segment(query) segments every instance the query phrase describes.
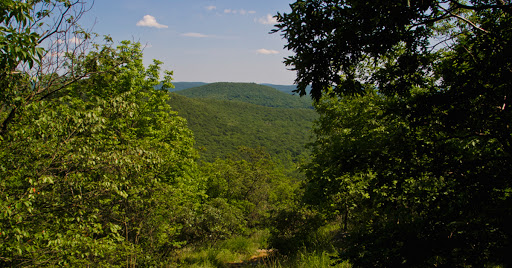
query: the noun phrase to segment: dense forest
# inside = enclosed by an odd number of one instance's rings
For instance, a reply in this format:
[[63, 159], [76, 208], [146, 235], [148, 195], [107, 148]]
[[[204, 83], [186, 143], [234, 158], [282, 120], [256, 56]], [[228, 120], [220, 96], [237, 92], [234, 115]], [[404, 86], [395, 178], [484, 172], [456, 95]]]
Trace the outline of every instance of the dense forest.
[[[159, 60], [145, 67], [140, 43], [114, 40], [108, 36], [101, 38], [78, 25], [88, 3], [63, 0], [0, 1], [0, 267], [247, 267], [506, 267], [512, 264], [512, 144], [510, 99], [512, 88], [512, 4], [509, 0], [485, 1], [341, 1], [299, 0], [290, 5], [291, 12], [277, 15], [274, 32], [282, 35], [293, 54], [283, 62], [297, 73], [296, 87], [233, 83], [191, 83], [172, 93], [172, 72], [161, 69]], [[301, 98], [285, 92], [292, 87], [297, 95], [311, 95]]]
[[201, 160], [211, 161], [215, 158], [225, 156], [236, 151], [238, 147], [243, 146], [254, 148], [262, 147], [278, 160], [296, 162], [301, 158], [307, 158], [306, 142], [310, 141], [310, 131], [313, 120], [317, 118], [317, 114], [307, 104], [308, 99], [290, 95], [280, 92], [273, 88], [253, 84], [237, 83], [215, 83], [204, 86], [178, 91], [171, 95], [169, 103], [173, 110], [186, 119], [189, 127], [193, 131], [197, 147], [201, 149]]
[[250, 83], [211, 83], [207, 85], [176, 91], [177, 94], [192, 98], [204, 98], [218, 100], [230, 100], [249, 103], [266, 107], [285, 108], [298, 108], [311, 109], [313, 108], [311, 99], [306, 98], [302, 98], [281, 92], [272, 87]]

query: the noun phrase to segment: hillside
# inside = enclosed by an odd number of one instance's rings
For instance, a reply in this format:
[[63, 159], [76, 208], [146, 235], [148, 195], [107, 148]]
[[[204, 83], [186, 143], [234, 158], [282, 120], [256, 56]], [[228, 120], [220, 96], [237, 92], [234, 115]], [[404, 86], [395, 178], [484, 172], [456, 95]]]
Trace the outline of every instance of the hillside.
[[[293, 91], [297, 89], [297, 85], [284, 85], [268, 84], [264, 83], [260, 85], [262, 85], [271, 87], [283, 92], [288, 93], [286, 94], [298, 95], [298, 93], [296, 93]], [[309, 86], [305, 89], [308, 95], [311, 89], [311, 86]], [[305, 96], [302, 98], [309, 98], [309, 96]]]
[[189, 88], [180, 91], [176, 91], [177, 94], [192, 98], [205, 98], [210, 99], [231, 101], [231, 100], [249, 103], [268, 107], [281, 108], [312, 108], [312, 102], [310, 98], [305, 97], [303, 98], [285, 93], [268, 86], [260, 85], [252, 83], [235, 83], [221, 82], [219, 83], [212, 83], [197, 87]]
[[172, 83], [174, 86], [174, 88], [169, 90], [172, 92], [177, 91], [178, 91], [190, 88], [202, 86], [207, 84], [209, 83], [201, 82], [172, 82]]
[[[172, 83], [175, 87], [175, 88], [168, 90], [172, 92], [177, 91], [178, 91], [190, 88], [202, 86], [207, 84], [209, 83], [203, 82], [174, 82]], [[297, 93], [293, 92], [297, 87], [296, 85], [280, 85], [276, 84], [263, 83], [258, 85], [268, 86], [276, 89], [282, 92], [293, 95], [297, 95]], [[308, 86], [306, 90], [308, 95], [311, 89], [311, 86]]]
[[302, 154], [306, 152], [304, 146], [309, 140], [309, 131], [313, 121], [317, 115], [313, 109], [271, 108], [243, 102], [201, 98], [190, 98], [171, 92], [170, 106], [181, 116], [187, 119], [190, 129], [194, 132], [197, 147], [202, 149], [202, 159], [206, 161], [212, 161], [215, 157], [222, 156], [235, 151], [239, 146], [258, 147], [265, 147], [269, 153], [282, 159], [289, 157], [296, 159]]

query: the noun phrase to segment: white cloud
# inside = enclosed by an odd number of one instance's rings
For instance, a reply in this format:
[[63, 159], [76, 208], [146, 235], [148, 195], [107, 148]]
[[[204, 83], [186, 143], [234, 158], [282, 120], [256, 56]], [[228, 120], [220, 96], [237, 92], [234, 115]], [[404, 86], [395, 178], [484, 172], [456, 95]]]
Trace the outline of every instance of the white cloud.
[[54, 51], [50, 53], [46, 53], [44, 56], [44, 58], [48, 60], [49, 59], [63, 57], [65, 57], [66, 53], [66, 52], [63, 51], [59, 52]]
[[212, 5], [210, 6], [204, 7], [208, 10], [211, 11], [216, 9], [217, 7]]
[[84, 41], [76, 37], [72, 37], [72, 38], [68, 40], [70, 42], [76, 45], [82, 43], [80, 42]]
[[262, 24], [271, 25], [277, 24], [277, 19], [272, 16], [271, 14], [268, 14], [264, 17], [260, 17], [262, 18], [257, 19], [257, 23], [258, 22]]
[[55, 42], [57, 44], [72, 44], [77, 45], [81, 43], [82, 43], [83, 40], [76, 37], [72, 37], [72, 38], [65, 40], [61, 39], [57, 39]]
[[232, 9], [224, 9], [224, 13], [229, 14], [239, 14], [241, 15], [254, 14], [257, 12], [253, 10], [248, 11], [244, 9], [238, 9], [240, 10]]
[[199, 33], [191, 32], [187, 33], [180, 34], [183, 36], [190, 37], [198, 38], [202, 38], [211, 37], [211, 36]]
[[256, 52], [259, 54], [269, 55], [274, 54], [279, 54], [279, 52], [275, 50], [271, 50], [262, 48], [263, 49], [258, 49]]
[[159, 24], [153, 16], [149, 15], [145, 15], [142, 20], [138, 21], [136, 25], [138, 26], [147, 27], [164, 28], [168, 28], [168, 26], [166, 25]]

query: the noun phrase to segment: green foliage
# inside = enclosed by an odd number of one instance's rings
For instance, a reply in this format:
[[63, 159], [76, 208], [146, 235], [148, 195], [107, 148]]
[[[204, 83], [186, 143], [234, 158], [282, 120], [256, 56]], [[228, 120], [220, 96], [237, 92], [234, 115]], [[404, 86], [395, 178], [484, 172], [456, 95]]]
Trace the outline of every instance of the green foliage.
[[293, 197], [296, 186], [297, 180], [286, 176], [285, 170], [276, 165], [269, 154], [260, 149], [240, 148], [238, 152], [231, 155], [226, 159], [218, 159], [211, 163], [205, 163], [200, 167], [205, 180], [205, 191], [206, 197], [199, 216], [188, 225], [193, 227], [185, 227], [184, 232], [188, 232], [189, 237], [206, 238], [211, 241], [226, 239], [236, 235], [245, 235], [256, 229], [265, 227], [270, 216], [276, 211], [288, 207]]
[[[336, 92], [344, 94], [357, 94], [363, 91], [362, 83], [369, 74], [358, 69], [358, 65], [367, 57], [377, 58], [395, 50], [397, 46], [405, 46], [405, 52], [395, 62], [396, 72], [418, 72], [423, 73], [428, 71], [427, 66], [422, 65], [424, 59], [413, 52], [417, 51], [424, 52], [432, 31], [427, 27], [437, 20], [451, 17], [442, 14], [442, 7], [438, 1], [374, 1], [370, 3], [358, 1], [344, 1], [300, 0], [290, 5], [292, 11], [288, 14], [280, 14], [276, 16], [278, 23], [274, 32], [280, 32], [288, 42], [285, 47], [295, 52], [293, 56], [286, 58], [284, 62], [298, 72], [296, 81], [299, 93], [305, 95], [307, 86], [312, 85], [311, 95], [317, 101], [332, 85]], [[406, 86], [411, 86], [410, 76], [397, 77], [395, 72], [393, 77], [397, 87]], [[390, 82], [385, 76], [382, 80], [375, 76], [379, 83], [386, 84]], [[413, 77], [421, 80], [422, 75]]]
[[[202, 86], [207, 84], [209, 83], [201, 82], [173, 82], [174, 88], [168, 90], [172, 92], [186, 89], [191, 88]], [[283, 85], [269, 84], [263, 83], [259, 85], [275, 88], [280, 91], [288, 94], [295, 95], [297, 87], [294, 85]], [[250, 86], [253, 84], [241, 83], [235, 83], [241, 86]], [[309, 86], [307, 90], [309, 92], [310, 88]], [[306, 101], [309, 102], [310, 104], [310, 101]]]
[[[17, 1], [7, 0], [0, 3], [0, 85], [3, 89], [0, 93], [0, 136], [9, 131], [9, 126], [28, 104], [39, 101], [60, 90], [66, 85], [87, 77], [86, 69], [78, 67], [77, 62], [82, 62], [86, 51], [85, 46], [92, 35], [82, 29], [77, 23], [77, 19], [83, 14], [86, 3], [81, 1], [70, 2], [66, 0], [45, 0]], [[69, 37], [81, 41], [70, 45]], [[66, 70], [74, 70], [67, 73]]]
[[[197, 87], [202, 86], [207, 84], [208, 83], [200, 82], [173, 82], [173, 84], [174, 88], [168, 89], [171, 93], [172, 92], [183, 90], [189, 88]], [[158, 88], [161, 86], [159, 85], [156, 87]]]
[[264, 107], [246, 103], [231, 101], [223, 101], [211, 99], [192, 99], [175, 94], [171, 94], [170, 105], [181, 116], [187, 119], [190, 128], [194, 133], [198, 148], [205, 148], [201, 155], [203, 160], [210, 162], [216, 158], [225, 156], [236, 151], [238, 147], [243, 146], [254, 148], [263, 147], [271, 154], [283, 161], [290, 159], [295, 161], [306, 154], [305, 145], [309, 137], [309, 132], [313, 121], [317, 116], [313, 109], [293, 109]]
[[222, 82], [220, 83], [213, 83], [201, 86], [178, 91], [175, 93], [191, 98], [204, 98], [218, 100], [230, 100], [254, 104], [267, 107], [284, 108], [301, 108], [305, 109], [312, 108], [311, 100], [306, 98], [302, 98], [281, 92], [271, 87], [267, 86], [250, 83], [232, 83]]
[[[283, 92], [294, 95], [297, 93], [297, 86], [295, 85], [284, 85], [266, 84], [261, 84], [267, 86], [272, 87], [282, 92]], [[309, 85], [306, 89], [306, 92], [309, 93], [310, 89], [311, 89]]]
[[[182, 242], [177, 238], [181, 228], [177, 220], [196, 208], [201, 192], [195, 169], [193, 139], [183, 120], [175, 115], [167, 104], [167, 92], [154, 90], [160, 70], [157, 62], [146, 70], [143, 66], [140, 45], [123, 42], [118, 48], [102, 47], [90, 52], [88, 57], [98, 59], [94, 68], [99, 71], [90, 77], [70, 85], [48, 98], [29, 104], [20, 113], [0, 142], [1, 153], [0, 170], [3, 179], [0, 185], [0, 230], [3, 242], [0, 246], [1, 258], [4, 265], [38, 266], [71, 265], [106, 265], [110, 266], [143, 265], [154, 265]], [[118, 59], [126, 59], [125, 64], [117, 65]]]
[[[318, 241], [316, 235], [318, 229], [325, 223], [325, 219], [322, 215], [306, 206], [297, 204], [276, 211], [275, 215], [273, 215], [270, 226], [271, 234], [269, 241], [270, 246], [279, 250], [279, 253], [285, 256], [293, 256], [298, 253], [303, 249], [308, 248], [321, 249], [318, 245], [319, 239]], [[330, 238], [326, 238], [323, 242], [330, 243]]]
[[298, 71], [299, 89], [303, 90], [307, 84], [312, 84], [312, 96], [320, 101], [317, 108], [321, 115], [315, 127], [316, 140], [312, 145], [312, 162], [306, 167], [307, 177], [305, 199], [329, 219], [340, 219], [348, 231], [339, 256], [343, 260], [348, 259], [355, 266], [403, 267], [460, 266], [480, 267], [495, 264], [510, 264], [512, 225], [510, 166], [512, 159], [510, 123], [511, 67], [511, 11], [509, 1], [369, 1], [328, 1], [312, 0], [293, 3], [291, 14], [278, 14], [278, 28], [289, 41], [287, 47], [296, 53], [285, 61]]
[[340, 263], [333, 263], [333, 258], [336, 254], [328, 251], [312, 250], [303, 249], [299, 251], [296, 256], [283, 260], [277, 259], [269, 265], [265, 265], [264, 267], [280, 268], [282, 267], [299, 268], [307, 268], [311, 267], [320, 268], [328, 268], [332, 267], [339, 268], [348, 268], [352, 267], [348, 262]]
[[[240, 237], [258, 228], [263, 228], [274, 211], [288, 208], [298, 181], [287, 176], [292, 173], [282, 168], [264, 150], [242, 149], [228, 158], [203, 165], [201, 171], [196, 164], [197, 155], [191, 131], [187, 128], [185, 120], [171, 110], [169, 92], [172, 72], [165, 71], [161, 82], [159, 60], [144, 68], [140, 44], [126, 41], [115, 47], [111, 38], [106, 36], [104, 45], [89, 43], [91, 35], [80, 28], [72, 14], [82, 16], [84, 2], [62, 0], [9, 1], [0, 2], [0, 45], [1, 55], [0, 86], [0, 178], [0, 266], [35, 266], [154, 267], [165, 266], [179, 248], [188, 243], [229, 239], [218, 244], [223, 250], [208, 253], [208, 260], [217, 265], [223, 265], [234, 257], [248, 257], [259, 247], [266, 247], [266, 239]], [[171, 95], [191, 105], [202, 103], [230, 126], [237, 131], [254, 122], [253, 133], [272, 132], [270, 138], [257, 134], [255, 143], [241, 138], [233, 145], [266, 145], [286, 161], [301, 154], [306, 132], [315, 116], [312, 109], [271, 108], [239, 102], [212, 101], [194, 101], [178, 95]], [[234, 89], [235, 84], [223, 84], [224, 88], [242, 96], [250, 91], [255, 102], [270, 106], [309, 107], [308, 102], [262, 86], [245, 85], [243, 90]], [[286, 135], [298, 136], [299, 142], [290, 146], [286, 141]], [[202, 114], [191, 119], [204, 116], [209, 127], [214, 120]], [[273, 132], [277, 125], [284, 132]], [[217, 103], [226, 104], [227, 108], [218, 107]], [[243, 115], [234, 118], [229, 112]], [[237, 96], [226, 95], [219, 98], [233, 98]], [[200, 134], [210, 130], [206, 127]]]
[[[237, 236], [224, 240], [211, 243], [205, 243], [196, 246], [183, 248], [177, 253], [173, 263], [171, 264], [181, 267], [234, 267], [243, 266], [243, 262], [250, 261], [251, 257], [258, 255], [258, 250], [266, 247], [265, 242], [269, 232], [262, 231], [258, 231], [248, 236]], [[257, 265], [254, 263], [247, 263], [246, 266], [251, 265]]]
[[31, 31], [30, 26], [37, 18], [32, 17], [31, 10], [33, 5], [33, 1], [27, 2], [8, 0], [0, 2], [0, 49], [1, 53], [0, 64], [0, 69], [3, 76], [8, 75], [13, 72], [20, 63], [26, 63], [32, 66], [41, 58], [43, 50], [39, 46], [40, 34], [34, 31]]
[[[461, 261], [482, 264], [496, 258], [503, 260], [507, 243], [500, 243], [507, 235], [507, 226], [501, 225], [508, 221], [508, 205], [506, 172], [507, 168], [502, 166], [507, 158], [496, 140], [483, 140], [473, 137], [445, 139], [445, 133], [434, 132], [431, 125], [414, 126], [399, 116], [387, 112], [398, 105], [377, 95], [361, 97], [347, 98], [341, 101], [334, 98], [325, 100], [319, 104], [320, 118], [316, 127], [317, 139], [313, 145], [313, 161], [307, 168], [306, 201], [317, 206], [330, 218], [342, 217], [343, 224], [348, 226], [350, 235], [345, 240], [341, 257], [350, 259], [352, 264], [364, 266], [381, 262], [396, 265], [417, 266], [423, 263], [458, 265]], [[381, 256], [392, 256], [391, 260], [383, 261]], [[478, 251], [478, 255], [468, 248], [468, 244]]]

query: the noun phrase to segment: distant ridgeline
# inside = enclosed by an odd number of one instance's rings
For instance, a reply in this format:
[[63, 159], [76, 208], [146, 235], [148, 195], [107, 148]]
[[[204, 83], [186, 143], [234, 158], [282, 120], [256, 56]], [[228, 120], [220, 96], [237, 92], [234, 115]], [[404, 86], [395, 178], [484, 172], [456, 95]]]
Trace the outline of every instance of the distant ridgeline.
[[197, 87], [208, 84], [209, 83], [199, 82], [173, 82], [174, 88], [168, 90], [171, 91], [171, 92], [183, 90], [189, 88]]
[[282, 108], [299, 108], [312, 109], [312, 102], [310, 98], [306, 96], [302, 98], [297, 96], [286, 94], [271, 87], [252, 83], [232, 83], [222, 82], [220, 83], [212, 83], [197, 87], [190, 88], [178, 91], [174, 91], [178, 94], [192, 98], [200, 98], [220, 100], [237, 101], [259, 105], [267, 107]]
[[[171, 92], [170, 106], [181, 116], [187, 119], [189, 126], [194, 133], [198, 148], [203, 149], [201, 153], [203, 161], [212, 161], [217, 157], [222, 157], [236, 150], [239, 146], [258, 147], [263, 147], [270, 153], [278, 158], [296, 160], [302, 155], [306, 154], [305, 144], [309, 142], [310, 132], [313, 120], [317, 118], [317, 114], [312, 108], [312, 100], [306, 96], [302, 98], [285, 93], [268, 86], [246, 83], [212, 83]], [[176, 87], [180, 88], [183, 84], [177, 83]]]
[[[189, 88], [202, 86], [207, 84], [209, 83], [201, 82], [173, 82], [172, 84], [176, 87], [168, 90], [172, 92], [183, 90]], [[283, 92], [294, 95], [298, 95], [297, 93], [293, 92], [298, 87], [295, 85], [279, 85], [273, 84], [263, 83], [262, 85], [271, 87]], [[306, 89], [307, 94], [309, 94], [311, 87], [312, 86], [308, 86]]]

